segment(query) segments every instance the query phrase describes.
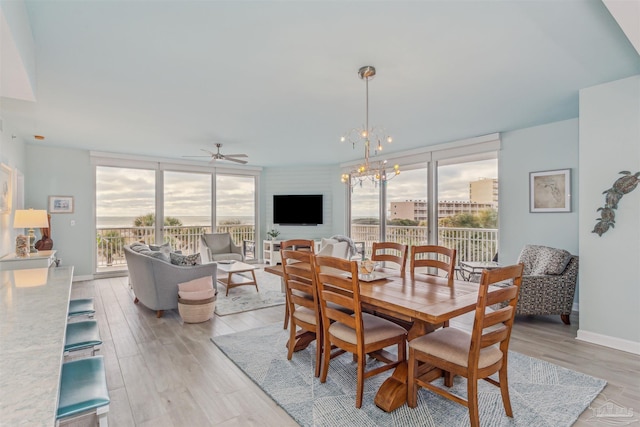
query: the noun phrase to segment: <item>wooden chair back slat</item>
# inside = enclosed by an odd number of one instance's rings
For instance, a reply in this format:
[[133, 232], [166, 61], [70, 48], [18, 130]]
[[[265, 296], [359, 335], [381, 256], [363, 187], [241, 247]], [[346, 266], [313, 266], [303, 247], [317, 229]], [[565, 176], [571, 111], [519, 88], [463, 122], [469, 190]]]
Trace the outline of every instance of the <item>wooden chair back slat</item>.
[[377, 262], [394, 262], [399, 268], [400, 277], [405, 277], [406, 264], [408, 249], [407, 245], [394, 242], [374, 242], [372, 246], [372, 253], [371, 260]]
[[[357, 262], [333, 257], [315, 256], [315, 262], [317, 277], [317, 286], [323, 321], [337, 321], [345, 324], [357, 331], [359, 335], [362, 327], [361, 310], [359, 295], [359, 286]], [[355, 314], [351, 316], [342, 311], [327, 305], [329, 302], [341, 307]]]
[[425, 267], [435, 268], [443, 271], [445, 275], [449, 280], [449, 285], [453, 284], [457, 251], [443, 246], [435, 245], [421, 245], [417, 246], [413, 246], [411, 250], [410, 269], [412, 277], [415, 277], [416, 272], [416, 268]]
[[[481, 349], [494, 344], [500, 344], [500, 349], [507, 352], [517, 301], [518, 291], [521, 285], [524, 264], [518, 264], [491, 270], [483, 270], [480, 282], [469, 355], [468, 366], [477, 368]], [[489, 286], [507, 280], [512, 281], [514, 286], [494, 293], [503, 296], [500, 298], [488, 297]], [[505, 303], [508, 304], [495, 311], [487, 313], [487, 307], [490, 300], [492, 304]], [[496, 325], [502, 325], [502, 328], [489, 328]]]

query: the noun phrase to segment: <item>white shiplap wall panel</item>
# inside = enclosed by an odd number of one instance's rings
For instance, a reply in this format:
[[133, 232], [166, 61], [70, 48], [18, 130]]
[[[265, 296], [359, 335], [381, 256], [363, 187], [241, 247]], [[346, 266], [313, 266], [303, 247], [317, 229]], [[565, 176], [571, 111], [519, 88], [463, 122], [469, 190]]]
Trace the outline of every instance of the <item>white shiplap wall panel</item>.
[[316, 226], [275, 226], [281, 233], [279, 240], [296, 238], [315, 239], [344, 233], [344, 187], [340, 182], [340, 169], [336, 166], [321, 167], [266, 168], [263, 172], [263, 194], [262, 206], [264, 206], [264, 233], [262, 233], [262, 240], [266, 235], [266, 231], [273, 227], [273, 195], [306, 194], [323, 194], [323, 224]]

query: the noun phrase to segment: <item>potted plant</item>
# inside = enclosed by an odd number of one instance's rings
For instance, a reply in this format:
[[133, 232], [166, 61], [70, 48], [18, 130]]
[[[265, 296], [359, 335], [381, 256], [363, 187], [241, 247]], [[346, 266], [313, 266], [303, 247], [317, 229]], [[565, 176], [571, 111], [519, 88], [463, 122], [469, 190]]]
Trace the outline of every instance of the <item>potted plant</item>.
[[271, 240], [275, 240], [280, 234], [280, 232], [279, 231], [275, 229], [271, 229], [271, 230], [267, 232], [267, 237], [268, 235]]

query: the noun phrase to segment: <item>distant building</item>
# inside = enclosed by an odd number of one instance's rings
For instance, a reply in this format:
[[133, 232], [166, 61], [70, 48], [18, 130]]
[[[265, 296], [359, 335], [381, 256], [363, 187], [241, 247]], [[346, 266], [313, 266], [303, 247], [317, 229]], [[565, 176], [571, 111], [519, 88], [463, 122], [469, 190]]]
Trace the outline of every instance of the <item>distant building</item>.
[[498, 179], [482, 178], [480, 180], [469, 182], [469, 197], [471, 202], [484, 203], [493, 203], [497, 205], [498, 201]]
[[[422, 200], [408, 200], [399, 202], [390, 202], [389, 207], [389, 219], [411, 219], [417, 221], [426, 221], [428, 217], [428, 205], [426, 201]], [[452, 216], [463, 213], [476, 214], [482, 211], [496, 208], [497, 204], [492, 202], [488, 203], [481, 203], [470, 201], [441, 201], [438, 205], [438, 219]]]

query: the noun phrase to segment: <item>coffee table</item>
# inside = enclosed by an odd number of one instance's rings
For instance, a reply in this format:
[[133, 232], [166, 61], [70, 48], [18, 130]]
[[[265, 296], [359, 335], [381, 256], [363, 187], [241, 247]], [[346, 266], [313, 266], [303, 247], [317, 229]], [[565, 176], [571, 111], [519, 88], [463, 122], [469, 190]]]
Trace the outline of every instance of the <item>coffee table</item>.
[[[225, 296], [228, 296], [229, 290], [234, 287], [246, 285], [255, 285], [257, 293], [258, 291], [258, 287], [254, 270], [255, 271], [258, 267], [238, 261], [227, 263], [223, 262], [217, 262], [218, 273], [219, 273], [217, 280], [226, 286], [226, 292]], [[251, 272], [252, 279], [246, 276], [240, 273]]]

